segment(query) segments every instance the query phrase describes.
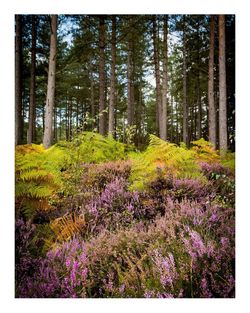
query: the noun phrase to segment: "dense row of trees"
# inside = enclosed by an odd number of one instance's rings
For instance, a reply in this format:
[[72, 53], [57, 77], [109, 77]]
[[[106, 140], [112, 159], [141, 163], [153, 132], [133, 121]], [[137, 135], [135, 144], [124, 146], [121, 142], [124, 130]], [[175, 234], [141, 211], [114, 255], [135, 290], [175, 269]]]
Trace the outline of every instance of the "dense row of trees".
[[209, 140], [222, 150], [230, 149], [234, 151], [235, 69], [235, 17], [230, 15], [209, 16], [205, 15], [84, 15], [77, 16], [15, 15], [16, 31], [16, 144], [36, 142], [42, 142], [46, 148], [56, 141], [64, 139], [70, 140], [75, 132], [83, 130], [95, 130], [104, 135], [109, 134], [120, 140], [124, 141], [131, 137], [137, 146], [145, 145], [148, 133], [153, 133], [165, 140], [177, 143], [184, 142], [189, 145], [191, 141], [203, 137]]

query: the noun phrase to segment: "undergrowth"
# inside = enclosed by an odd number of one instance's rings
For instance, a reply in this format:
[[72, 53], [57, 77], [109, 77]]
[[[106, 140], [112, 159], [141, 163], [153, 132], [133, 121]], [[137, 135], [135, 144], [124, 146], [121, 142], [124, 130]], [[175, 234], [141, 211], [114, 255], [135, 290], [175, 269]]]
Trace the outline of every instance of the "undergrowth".
[[202, 139], [195, 141], [190, 149], [163, 141], [151, 134], [149, 145], [144, 152], [140, 152], [109, 137], [103, 137], [95, 133], [86, 132], [79, 135], [70, 142], [61, 142], [46, 150], [40, 145], [25, 145], [16, 147], [16, 297], [131, 297], [163, 298], [190, 297], [204, 298], [211, 297], [234, 297], [235, 290], [234, 247], [235, 230], [234, 195], [235, 190], [234, 173], [234, 155], [230, 154], [220, 157], [211, 144]]

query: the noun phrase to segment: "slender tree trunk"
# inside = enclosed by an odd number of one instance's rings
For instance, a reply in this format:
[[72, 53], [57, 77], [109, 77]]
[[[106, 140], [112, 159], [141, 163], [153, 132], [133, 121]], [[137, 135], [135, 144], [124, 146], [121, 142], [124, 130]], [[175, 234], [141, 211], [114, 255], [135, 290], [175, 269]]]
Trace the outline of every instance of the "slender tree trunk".
[[108, 133], [113, 136], [114, 132], [114, 118], [115, 98], [116, 78], [116, 17], [114, 14], [112, 17], [112, 40], [111, 53], [112, 57], [111, 72], [111, 80], [110, 95], [109, 110], [108, 129]]
[[55, 105], [54, 108], [54, 142], [57, 142], [57, 109]]
[[72, 97], [69, 103], [69, 139], [71, 140], [72, 138]]
[[225, 44], [225, 15], [219, 15], [219, 145], [221, 153], [224, 154], [227, 149], [228, 144], [227, 141], [227, 105], [226, 82], [226, 67]]
[[198, 71], [197, 78], [197, 127], [198, 139], [202, 138], [202, 108], [201, 103], [200, 86], [200, 71]]
[[214, 95], [214, 59], [215, 39], [215, 20], [213, 15], [211, 16], [210, 25], [210, 38], [209, 59], [209, 68], [208, 89], [208, 96], [209, 116], [209, 140], [216, 148], [216, 113]]
[[200, 39], [200, 23], [198, 20], [197, 29], [197, 38], [198, 36], [197, 44], [198, 48], [197, 55], [197, 126], [198, 138], [199, 140], [202, 136], [202, 114], [201, 97], [200, 78], [200, 44], [201, 46]]
[[[93, 69], [91, 63], [90, 65], [89, 77], [90, 81], [90, 115], [93, 120], [92, 119], [91, 126], [92, 131], [96, 126], [94, 121], [95, 117], [95, 99], [94, 84]], [[83, 109], [82, 111], [82, 120], [83, 118]]]
[[154, 65], [155, 69], [156, 89], [156, 122], [157, 134], [162, 135], [162, 115], [161, 117], [162, 112], [161, 95], [160, 78], [160, 74], [159, 57], [159, 48], [158, 50], [159, 40], [157, 34], [157, 24], [156, 17], [154, 14], [153, 19], [153, 36], [154, 56]]
[[51, 146], [53, 137], [53, 132], [52, 128], [53, 124], [53, 113], [55, 93], [55, 81], [56, 59], [57, 37], [57, 15], [52, 15], [51, 18], [51, 32], [50, 45], [49, 68], [48, 75], [47, 96], [46, 100], [45, 121], [45, 128], [43, 142], [45, 149], [49, 148]]
[[101, 135], [105, 135], [105, 118], [103, 110], [105, 110], [105, 55], [104, 51], [105, 45], [105, 23], [104, 16], [100, 16], [99, 19], [99, 71], [99, 114], [100, 112], [99, 121], [99, 131]]
[[173, 96], [171, 93], [170, 95], [171, 111], [171, 121], [170, 136], [170, 142], [173, 142], [173, 121], [174, 109]]
[[[127, 116], [128, 122], [128, 126], [132, 126], [134, 123], [134, 84], [133, 79], [134, 73], [133, 54], [133, 35], [132, 30], [131, 30], [128, 36], [128, 59], [127, 78], [127, 87], [128, 93], [127, 106], [128, 118]], [[131, 26], [132, 22], [131, 17], [129, 23]]]
[[188, 114], [187, 95], [187, 77], [186, 70], [187, 72], [186, 55], [186, 24], [185, 17], [184, 15], [183, 22], [183, 141], [187, 146], [188, 144]]
[[35, 100], [36, 76], [35, 78], [36, 62], [36, 16], [32, 14], [32, 37], [31, 58], [31, 74], [30, 93], [29, 114], [29, 126], [27, 134], [27, 143], [30, 144], [34, 142], [35, 136], [36, 107]]
[[161, 124], [160, 133], [160, 138], [164, 140], [167, 140], [167, 96], [168, 86], [167, 88], [168, 82], [168, 38], [167, 40], [168, 32], [168, 15], [164, 16], [164, 30], [163, 51], [163, 68], [162, 89], [162, 109], [160, 113], [159, 119], [163, 121], [159, 124]]
[[59, 113], [59, 140], [62, 140], [62, 111], [60, 108]]
[[21, 144], [22, 140], [22, 73], [22, 20], [22, 16], [20, 15], [16, 15], [15, 18], [16, 26], [15, 47], [15, 145]]

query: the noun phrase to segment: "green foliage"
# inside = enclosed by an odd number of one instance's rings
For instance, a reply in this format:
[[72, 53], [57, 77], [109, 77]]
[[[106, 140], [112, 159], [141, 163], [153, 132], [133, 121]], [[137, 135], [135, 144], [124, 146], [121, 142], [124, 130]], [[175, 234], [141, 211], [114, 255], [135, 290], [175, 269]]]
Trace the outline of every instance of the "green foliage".
[[194, 141], [191, 142], [193, 146], [191, 149], [194, 153], [195, 159], [200, 162], [204, 162], [211, 163], [217, 162], [220, 160], [220, 156], [219, 155], [215, 149], [212, 143], [209, 142], [204, 140], [202, 137], [201, 139]]
[[59, 174], [59, 170], [63, 163], [65, 165], [66, 156], [65, 152], [59, 148], [53, 147], [47, 150], [46, 150], [40, 145], [32, 145], [17, 146], [16, 151], [16, 162], [15, 166], [16, 182], [15, 186], [16, 204], [17, 214], [20, 210], [29, 218], [34, 217], [35, 213], [40, 210], [48, 210], [50, 207], [50, 201], [55, 195], [57, 191], [62, 185], [61, 179]]
[[157, 137], [153, 135], [150, 135], [150, 142], [148, 147], [144, 153], [133, 154], [132, 162], [132, 173], [130, 177], [130, 181], [132, 182], [131, 189], [136, 189], [141, 190], [150, 182], [156, 179], [159, 174], [164, 175], [172, 175], [173, 177], [184, 178], [189, 178], [200, 177], [202, 176], [196, 163], [194, 157], [193, 152], [189, 150], [184, 147], [179, 147], [174, 144], [166, 142]]
[[233, 173], [235, 170], [235, 153], [228, 152], [223, 156], [222, 156], [221, 160], [221, 164], [232, 171]]
[[73, 162], [80, 163], [78, 162], [87, 163], [99, 163], [108, 161], [112, 161], [120, 159], [126, 159], [125, 149], [125, 145], [113, 139], [112, 136], [104, 137], [98, 133], [90, 132], [83, 132], [75, 137], [71, 142], [66, 144], [66, 148], [67, 148]]

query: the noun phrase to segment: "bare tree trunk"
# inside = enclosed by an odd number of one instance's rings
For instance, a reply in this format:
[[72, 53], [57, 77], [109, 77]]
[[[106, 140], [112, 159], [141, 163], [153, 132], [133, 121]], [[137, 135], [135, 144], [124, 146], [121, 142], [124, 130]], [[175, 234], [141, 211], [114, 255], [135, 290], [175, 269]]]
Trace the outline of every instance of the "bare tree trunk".
[[61, 140], [62, 136], [62, 111], [60, 108], [59, 113], [59, 140]]
[[22, 81], [21, 77], [22, 59], [22, 16], [20, 15], [16, 15], [15, 18], [16, 26], [15, 47], [15, 145], [21, 144], [22, 138]]
[[225, 44], [225, 15], [219, 15], [219, 145], [221, 153], [224, 154], [227, 149], [228, 144], [227, 141], [227, 105], [226, 82], [226, 67]]
[[57, 109], [55, 105], [54, 108], [54, 142], [57, 142]]
[[101, 15], [99, 18], [99, 58], [100, 56], [99, 63], [99, 114], [100, 112], [99, 120], [99, 131], [101, 135], [105, 135], [105, 118], [104, 114], [105, 106], [105, 55], [104, 51], [105, 43], [105, 25], [104, 16]]
[[72, 138], [72, 97], [71, 100], [69, 102], [69, 140], [73, 139]]
[[55, 81], [56, 59], [57, 37], [57, 15], [52, 15], [51, 18], [51, 30], [50, 45], [49, 68], [48, 75], [47, 96], [46, 100], [45, 119], [45, 128], [43, 142], [45, 149], [49, 148], [51, 146], [53, 137], [53, 132], [52, 128], [53, 124], [53, 113], [55, 93]]
[[[134, 86], [133, 77], [134, 73], [133, 54], [133, 39], [132, 32], [131, 30], [128, 36], [128, 60], [127, 77], [128, 81], [127, 82], [128, 93], [127, 106], [128, 118], [127, 116], [128, 121], [128, 125], [131, 126], [134, 124]], [[131, 17], [129, 23], [130, 24], [132, 24]]]
[[36, 65], [36, 16], [32, 14], [32, 37], [31, 58], [31, 74], [30, 93], [29, 114], [29, 126], [27, 134], [27, 143], [30, 144], [34, 142], [35, 136], [35, 131], [36, 111], [35, 97], [36, 79], [35, 75]]
[[[197, 29], [198, 40], [197, 44], [198, 48], [197, 59], [197, 126], [198, 138], [199, 140], [202, 136], [202, 111], [201, 100], [200, 81], [200, 41], [200, 23], [198, 20]], [[192, 132], [191, 133], [192, 135]]]
[[168, 15], [164, 16], [164, 30], [163, 51], [163, 69], [162, 90], [162, 110], [160, 114], [159, 119], [161, 119], [160, 138], [164, 140], [167, 140], [167, 101], [168, 81], [168, 38], [167, 40], [168, 32]]
[[109, 112], [108, 129], [108, 133], [113, 136], [114, 132], [114, 118], [115, 98], [116, 78], [116, 17], [114, 14], [112, 17], [112, 42], [111, 53], [112, 57], [111, 72], [111, 82], [110, 93]]
[[159, 57], [158, 43], [157, 28], [156, 16], [154, 14], [153, 19], [153, 36], [154, 56], [155, 75], [156, 83], [156, 122], [157, 134], [161, 135], [162, 133], [162, 116], [161, 118], [162, 111], [161, 96], [160, 77]]
[[[90, 115], [92, 119], [95, 119], [95, 99], [94, 86], [93, 69], [91, 65], [90, 66], [89, 76], [90, 82]], [[92, 130], [96, 127], [94, 120], [92, 120], [91, 125]], [[82, 121], [83, 119], [83, 109], [82, 111]]]
[[198, 139], [202, 138], [202, 108], [201, 104], [200, 87], [200, 74], [198, 70], [197, 85], [197, 127]]
[[173, 96], [171, 93], [170, 95], [171, 111], [171, 121], [170, 136], [170, 142], [173, 142], [173, 116], [174, 114], [173, 110], [174, 106], [173, 100]]
[[185, 17], [184, 15], [183, 22], [183, 141], [187, 146], [188, 144], [188, 115], [187, 96], [187, 76], [186, 72], [187, 68], [186, 61], [186, 24]]
[[216, 113], [214, 97], [214, 52], [215, 46], [214, 48], [215, 34], [215, 21], [214, 16], [211, 16], [210, 25], [210, 38], [209, 59], [209, 68], [208, 89], [208, 96], [209, 116], [209, 140], [216, 148]]

